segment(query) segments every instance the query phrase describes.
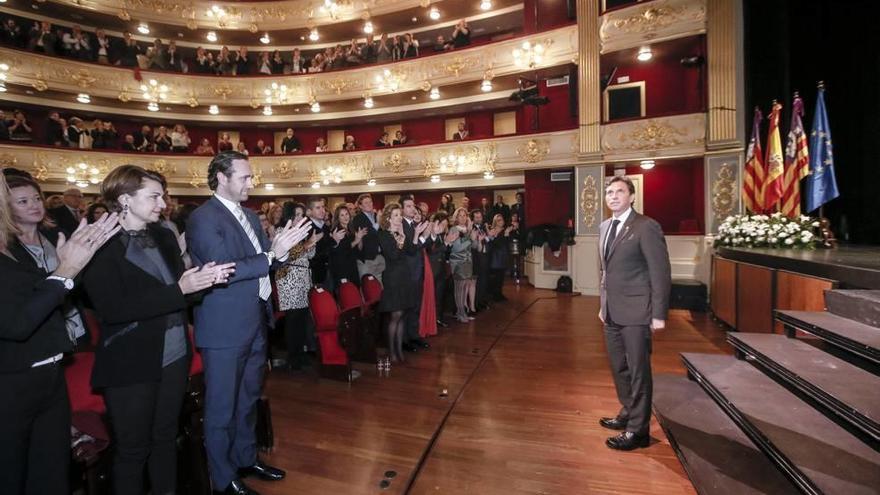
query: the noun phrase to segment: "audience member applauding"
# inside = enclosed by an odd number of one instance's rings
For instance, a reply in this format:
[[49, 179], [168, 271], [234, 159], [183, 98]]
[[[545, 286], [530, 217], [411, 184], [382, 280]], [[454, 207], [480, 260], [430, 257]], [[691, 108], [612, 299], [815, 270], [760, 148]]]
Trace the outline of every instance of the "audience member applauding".
[[247, 147], [244, 141], [240, 139], [236, 147], [236, 151], [246, 156], [250, 155], [249, 154]]
[[218, 152], [229, 151], [233, 151], [233, 145], [230, 136], [228, 132], [223, 132], [220, 137], [218, 141]]
[[153, 146], [152, 151], [163, 153], [169, 153], [172, 149], [172, 137], [168, 135], [167, 126], [160, 126], [157, 130], [155, 137], [153, 139]]
[[315, 151], [316, 153], [320, 153], [328, 151], [328, 147], [326, 143], [325, 142], [324, 138], [318, 138], [316, 142], [316, 146]]
[[141, 48], [133, 38], [130, 32], [125, 32], [123, 36], [123, 43], [119, 51], [119, 56], [115, 64], [124, 67], [137, 67], [138, 63], [137, 56], [141, 54]]
[[383, 132], [380, 137], [375, 143], [375, 147], [388, 147], [392, 145], [391, 141], [389, 140], [389, 136], [388, 132]]
[[404, 328], [403, 314], [416, 304], [416, 294], [412, 287], [412, 283], [409, 271], [409, 265], [406, 260], [407, 253], [415, 251], [415, 244], [406, 242], [406, 236], [404, 232], [402, 210], [398, 203], [390, 203], [384, 206], [382, 214], [382, 229], [378, 232], [379, 242], [386, 264], [383, 276], [383, 289], [382, 296], [379, 306], [380, 311], [389, 313], [387, 328], [387, 338], [389, 353], [392, 361], [399, 362], [406, 361], [403, 352]]
[[189, 149], [191, 142], [187, 129], [183, 124], [176, 124], [171, 134], [172, 151], [176, 153], [186, 153]]
[[352, 151], [357, 149], [357, 145], [355, 141], [355, 138], [351, 135], [346, 135], [345, 137], [345, 141], [343, 147], [343, 151]]
[[360, 286], [360, 280], [357, 262], [357, 251], [362, 249], [361, 243], [368, 230], [364, 227], [355, 229], [351, 223], [352, 213], [345, 204], [340, 204], [335, 208], [333, 216], [333, 225], [331, 229], [331, 237], [334, 242], [329, 253], [329, 270], [334, 282], [334, 287], [338, 287], [344, 281], [348, 281]]
[[198, 74], [211, 74], [215, 72], [214, 65], [213, 55], [202, 47], [198, 47], [196, 51], [196, 56], [194, 62], [190, 65], [191, 69], [191, 72]]
[[453, 214], [453, 226], [449, 229], [455, 231], [451, 237], [453, 241], [450, 248], [449, 262], [454, 282], [454, 295], [456, 307], [456, 316], [459, 321], [465, 323], [474, 318], [467, 313], [475, 312], [473, 295], [475, 296], [476, 285], [472, 256], [472, 248], [478, 241], [478, 232], [474, 229], [467, 210], [463, 207], [458, 207]]
[[253, 151], [255, 155], [269, 155], [273, 153], [272, 147], [267, 145], [263, 139], [258, 139], [257, 143]]
[[251, 71], [251, 64], [250, 59], [248, 55], [248, 50], [246, 46], [241, 46], [238, 52], [236, 53], [234, 63], [234, 75], [248, 75]]
[[21, 110], [14, 110], [12, 121], [8, 123], [7, 127], [9, 134], [9, 138], [11, 141], [24, 142], [30, 142], [33, 140], [32, 129], [27, 120], [24, 114]]
[[164, 209], [164, 178], [135, 165], [124, 165], [113, 170], [104, 181], [101, 188], [103, 197], [113, 211], [119, 213], [122, 229], [95, 258], [83, 276], [86, 289], [102, 323], [101, 341], [96, 350], [92, 387], [102, 390], [107, 406], [115, 444], [111, 478], [114, 493], [140, 493], [144, 484], [144, 472], [149, 459], [150, 486], [154, 493], [173, 493], [176, 487], [178, 421], [185, 393], [192, 351], [187, 334], [189, 297], [216, 284], [225, 284], [234, 271], [234, 263], [216, 264], [212, 261], [185, 271], [176, 236], [158, 223], [160, 211]]
[[202, 138], [199, 145], [197, 147], [195, 153], [198, 155], [211, 156], [215, 154], [214, 150], [208, 138]]
[[456, 25], [452, 35], [452, 43], [454, 48], [460, 48], [469, 45], [471, 32], [466, 20], [462, 18]]
[[453, 140], [463, 140], [468, 138], [469, 134], [465, 122], [458, 122], [458, 128], [457, 132], [453, 136]]
[[296, 153], [301, 151], [301, 145], [299, 139], [294, 135], [294, 131], [291, 127], [286, 130], [286, 134], [282, 141], [281, 148], [283, 153], [287, 154], [292, 153]]

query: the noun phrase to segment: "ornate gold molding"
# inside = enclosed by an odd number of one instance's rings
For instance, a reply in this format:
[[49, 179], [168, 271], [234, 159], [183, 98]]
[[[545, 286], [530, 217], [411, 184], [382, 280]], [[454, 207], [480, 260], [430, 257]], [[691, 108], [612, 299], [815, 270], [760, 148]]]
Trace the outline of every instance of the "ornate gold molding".
[[[495, 77], [520, 73], [513, 61], [512, 51], [523, 42], [523, 37], [420, 59], [407, 60], [380, 67], [365, 66], [341, 71], [272, 77], [213, 77], [140, 71], [143, 80], [156, 79], [169, 88], [167, 103], [175, 104], [200, 105], [249, 106], [255, 95], [260, 95], [274, 82], [287, 85], [290, 104], [306, 104], [313, 95], [320, 101], [359, 99], [366, 90], [373, 96], [392, 93], [390, 89], [381, 89], [376, 79], [385, 67], [404, 75], [396, 92], [422, 90], [426, 81], [435, 86], [482, 80], [487, 70], [491, 70]], [[132, 69], [86, 63], [0, 47], [0, 59], [9, 65], [8, 83], [31, 86], [41, 91], [47, 89], [75, 94], [86, 92], [93, 96], [147, 102], [137, 89], [142, 82], [135, 79]], [[541, 39], [553, 40], [552, 47], [545, 52], [542, 68], [568, 63], [577, 55], [567, 40], [578, 27], [567, 26], [541, 34]]]
[[594, 226], [596, 222], [596, 216], [599, 210], [600, 198], [597, 182], [593, 175], [587, 175], [583, 184], [580, 195], [580, 205], [584, 223], [586, 227], [590, 228]]
[[[332, 167], [341, 169], [344, 183], [365, 182], [370, 179], [424, 180], [425, 162], [429, 160], [439, 162], [440, 155], [459, 154], [466, 158], [462, 170], [447, 168], [446, 172], [434, 171], [444, 176], [451, 175], [479, 176], [485, 172], [501, 173], [522, 170], [536, 166], [517, 153], [516, 149], [524, 144], [521, 137], [512, 136], [464, 143], [455, 142], [381, 150], [299, 155], [253, 156], [250, 160], [262, 183], [271, 183], [279, 187], [309, 186], [315, 171]], [[19, 146], [3, 143], [0, 147], [0, 164], [23, 167], [48, 184], [63, 187], [67, 179], [67, 168], [81, 163], [100, 169], [102, 178], [110, 169], [129, 163], [164, 173], [173, 187], [202, 188], [206, 185], [207, 168], [210, 158], [196, 155], [158, 155], [30, 146]], [[539, 134], [533, 138], [544, 155], [539, 166], [546, 167], [570, 166], [575, 160], [575, 152], [571, 150], [571, 140], [575, 130]]]
[[705, 115], [701, 113], [631, 121], [605, 125], [602, 129], [602, 145], [606, 158], [644, 157], [645, 152], [651, 152], [653, 157], [667, 155], [690, 153], [703, 153], [705, 146]]
[[694, 35], [706, 31], [706, 0], [655, 0], [641, 5], [636, 5], [607, 13], [601, 17], [600, 37], [602, 46], [602, 53], [629, 48], [648, 42], [654, 42]]
[[549, 151], [549, 143], [545, 140], [535, 139], [531, 139], [516, 148], [516, 152], [526, 163], [537, 163], [543, 160]]
[[724, 163], [718, 169], [715, 174], [712, 184], [712, 196], [711, 200], [713, 216], [718, 223], [728, 216], [733, 213], [737, 203], [736, 198], [737, 183], [734, 168], [736, 166], [729, 163]]

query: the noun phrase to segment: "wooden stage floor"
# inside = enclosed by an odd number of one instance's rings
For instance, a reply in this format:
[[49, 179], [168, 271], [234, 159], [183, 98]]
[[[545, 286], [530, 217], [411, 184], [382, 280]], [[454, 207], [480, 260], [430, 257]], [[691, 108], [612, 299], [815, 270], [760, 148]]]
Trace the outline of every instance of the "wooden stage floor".
[[[694, 490], [655, 418], [651, 423], [652, 446], [633, 452], [616, 452], [604, 447], [604, 440], [614, 432], [598, 426], [599, 417], [616, 414], [618, 407], [598, 319], [598, 297], [558, 295], [553, 291], [508, 285], [504, 290], [510, 301], [496, 305], [469, 324], [454, 324], [430, 340], [431, 350], [410, 356], [409, 364], [393, 367], [389, 376], [380, 376], [374, 365], [356, 364], [364, 374], [351, 385], [273, 371], [265, 388], [271, 400], [276, 448], [263, 458], [287, 471], [287, 479], [276, 483], [250, 481], [251, 486], [264, 494], [582, 494], [694, 494]], [[722, 330], [705, 314], [673, 309], [667, 329], [654, 336], [653, 371], [685, 374], [679, 352], [730, 353]], [[397, 472], [386, 488], [379, 488], [387, 470]]]

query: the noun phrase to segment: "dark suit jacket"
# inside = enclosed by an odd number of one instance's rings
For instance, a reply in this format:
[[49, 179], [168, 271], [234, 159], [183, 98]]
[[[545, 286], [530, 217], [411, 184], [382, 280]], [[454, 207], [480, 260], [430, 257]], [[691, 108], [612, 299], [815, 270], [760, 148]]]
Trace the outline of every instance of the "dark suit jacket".
[[661, 227], [656, 221], [633, 210], [625, 223], [618, 226], [618, 231], [606, 262], [603, 253], [603, 244], [613, 219], [606, 219], [600, 226], [599, 256], [601, 280], [600, 285], [601, 311], [606, 323], [609, 312], [614, 323], [623, 326], [650, 325], [652, 318], [666, 321], [671, 287], [671, 268], [665, 239]]
[[65, 204], [56, 208], [50, 209], [48, 212], [51, 217], [55, 222], [61, 232], [63, 232], [67, 238], [75, 231], [79, 224], [74, 215]]
[[497, 203], [492, 206], [491, 213], [491, 218], [487, 219], [487, 223], [491, 223], [492, 220], [496, 214], [501, 214], [505, 221], [505, 222], [509, 223], [511, 210], [509, 206], [505, 204], [498, 205]]
[[361, 244], [361, 248], [357, 254], [360, 260], [373, 260], [380, 252], [378, 234], [378, 230], [374, 228], [372, 223], [365, 213], [360, 212], [352, 218], [351, 227], [352, 231], [356, 231], [361, 228], [367, 228], [367, 233], [362, 240]]
[[422, 252], [425, 248], [427, 243], [413, 244], [413, 239], [415, 235], [415, 224], [411, 224], [405, 219], [403, 219], [403, 227], [406, 238], [405, 242], [406, 260], [411, 279], [414, 281], [421, 281], [424, 277], [424, 257]]
[[[167, 284], [139, 267], [150, 260], [130, 259], [121, 233], [107, 242], [95, 256], [83, 276], [85, 287], [101, 324], [101, 337], [96, 353], [91, 385], [96, 388], [142, 383], [157, 382], [161, 379], [165, 332], [169, 315], [185, 310], [188, 303], [177, 283]], [[184, 269], [177, 240], [171, 231], [157, 223], [147, 226], [175, 281], [179, 279]]]
[[426, 249], [429, 262], [435, 281], [441, 278], [446, 278], [446, 267], [449, 248], [445, 243], [442, 236], [432, 240], [429, 237], [426, 243]]
[[17, 240], [9, 243], [9, 249], [16, 260], [0, 254], [0, 309], [0, 363], [0, 373], [25, 371], [35, 362], [49, 358], [59, 353], [72, 351], [73, 345], [67, 333], [61, 308], [67, 292], [60, 282], [46, 280], [48, 274], [37, 265]]
[[331, 232], [330, 225], [325, 221], [323, 227], [319, 227], [312, 221], [312, 225], [315, 232], [323, 232], [323, 237], [318, 242], [315, 247], [315, 255], [309, 262], [312, 275], [312, 280], [313, 284], [322, 284], [326, 279], [329, 269], [329, 256], [335, 242], [330, 236]]
[[[215, 196], [193, 211], [188, 221], [185, 235], [194, 265], [202, 265], [212, 261], [221, 263], [236, 262], [235, 273], [224, 286], [215, 286], [204, 294], [201, 304], [194, 308], [196, 347], [215, 348], [226, 348], [248, 345], [262, 327], [261, 323], [269, 306], [262, 303], [259, 297], [259, 278], [269, 275], [270, 267], [266, 255], [255, 251], [254, 247], [238, 220]], [[269, 250], [270, 244], [260, 225], [258, 215], [245, 207], [245, 214], [258, 238], [264, 252]]]

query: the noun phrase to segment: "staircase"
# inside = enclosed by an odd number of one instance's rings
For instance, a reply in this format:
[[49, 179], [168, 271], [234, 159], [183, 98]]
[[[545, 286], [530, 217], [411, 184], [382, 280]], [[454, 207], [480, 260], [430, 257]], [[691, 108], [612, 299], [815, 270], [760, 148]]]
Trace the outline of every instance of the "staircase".
[[827, 312], [777, 311], [776, 318], [785, 325], [785, 335], [730, 332], [727, 340], [735, 350], [735, 356], [687, 353], [681, 355], [689, 376], [657, 375], [654, 384], [654, 411], [698, 492], [702, 494], [804, 494], [880, 495], [880, 291], [833, 290], [825, 293]]

